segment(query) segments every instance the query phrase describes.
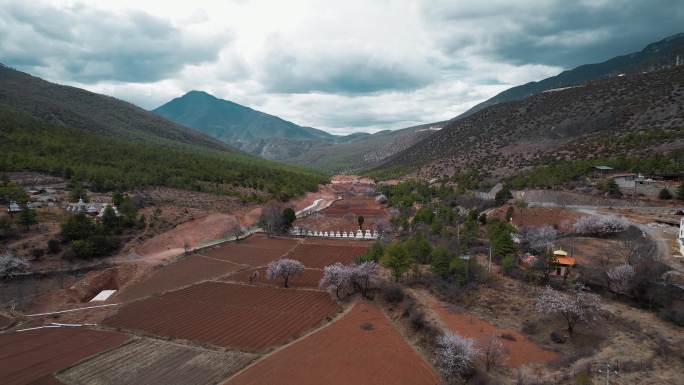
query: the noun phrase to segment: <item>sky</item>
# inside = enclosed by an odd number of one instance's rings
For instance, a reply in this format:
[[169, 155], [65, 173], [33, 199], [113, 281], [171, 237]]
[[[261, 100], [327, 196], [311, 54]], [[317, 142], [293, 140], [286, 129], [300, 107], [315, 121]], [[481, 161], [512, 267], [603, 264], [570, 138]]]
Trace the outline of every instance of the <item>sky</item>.
[[684, 0], [564, 0], [491, 1], [435, 0], [361, 0], [329, 1], [295, 0], [280, 1], [220, 0], [164, 1], [126, 0], [108, 1], [0, 0], [0, 62], [47, 80], [117, 97], [150, 110], [191, 90], [200, 90], [295, 122], [339, 134], [395, 129], [449, 119], [509, 87], [549, 77], [578, 65], [606, 60], [615, 56], [641, 50], [647, 44], [684, 30]]

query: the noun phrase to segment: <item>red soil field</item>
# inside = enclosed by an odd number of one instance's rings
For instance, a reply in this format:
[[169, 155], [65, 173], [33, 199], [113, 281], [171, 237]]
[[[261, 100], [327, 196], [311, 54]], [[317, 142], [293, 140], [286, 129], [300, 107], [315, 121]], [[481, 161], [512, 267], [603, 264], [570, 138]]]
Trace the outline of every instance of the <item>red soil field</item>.
[[255, 351], [282, 344], [318, 325], [327, 317], [332, 317], [338, 310], [338, 306], [327, 293], [321, 291], [289, 289], [217, 282], [205, 282], [188, 288], [168, 293], [158, 297], [152, 297], [126, 305], [115, 315], [103, 321], [108, 326], [139, 330], [153, 334], [181, 339], [200, 341], [224, 347], [231, 347]]
[[365, 246], [340, 246], [313, 244], [305, 244], [298, 245], [288, 256], [288, 258], [294, 259], [302, 262], [306, 267], [313, 268], [321, 268], [339, 261], [344, 264], [348, 264], [353, 262], [355, 257], [363, 255], [370, 244], [369, 243]]
[[264, 235], [258, 234], [238, 242], [231, 242], [215, 247], [199, 251], [199, 254], [214, 258], [251, 266], [262, 266], [286, 254], [299, 243], [297, 240], [284, 238], [268, 238]]
[[176, 289], [209, 279], [219, 277], [238, 270], [243, 267], [234, 263], [204, 257], [200, 255], [192, 255], [172, 264], [166, 265], [154, 271], [148, 278], [124, 288], [113, 297], [112, 301], [129, 301]]
[[516, 368], [526, 364], [539, 363], [547, 363], [553, 361], [558, 355], [554, 352], [545, 350], [528, 339], [516, 330], [510, 329], [499, 328], [482, 319], [467, 314], [451, 312], [440, 303], [434, 299], [430, 297], [429, 304], [438, 315], [446, 326], [454, 333], [464, 337], [474, 339], [476, 346], [481, 348], [486, 344], [493, 334], [500, 337], [504, 334], [514, 336], [515, 342], [505, 338], [500, 338], [506, 350], [505, 365]]
[[129, 339], [127, 335], [120, 333], [92, 330], [80, 328], [48, 328], [0, 335], [0, 381], [4, 385], [37, 384], [59, 384], [52, 374], [74, 364], [81, 360], [93, 355], [119, 346]]
[[318, 385], [381, 384], [404, 385], [434, 385], [438, 383], [438, 378], [428, 364], [405, 342], [384, 313], [374, 305], [364, 302], [356, 304], [349, 314], [327, 327], [267, 357], [230, 379], [225, 385], [254, 385], [258, 384], [281, 385]]
[[[253, 283], [259, 285], [266, 285], [279, 287], [283, 287], [283, 281], [281, 278], [271, 281], [266, 279], [266, 267], [263, 267], [255, 269], [243, 270], [222, 278], [220, 281], [244, 283], [250, 283], [250, 277], [255, 270], [257, 273], [257, 277]], [[288, 284], [290, 288], [305, 288], [318, 289], [318, 286], [323, 274], [321, 269], [305, 269], [302, 275], [295, 276], [290, 278]]]

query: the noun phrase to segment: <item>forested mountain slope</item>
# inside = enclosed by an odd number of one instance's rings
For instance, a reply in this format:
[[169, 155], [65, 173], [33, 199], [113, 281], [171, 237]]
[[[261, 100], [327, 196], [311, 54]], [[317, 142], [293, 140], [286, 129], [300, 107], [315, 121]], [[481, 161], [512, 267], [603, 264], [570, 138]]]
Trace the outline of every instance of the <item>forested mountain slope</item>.
[[241, 196], [246, 199], [287, 198], [315, 188], [327, 178], [322, 174], [298, 167], [270, 162], [244, 153], [201, 133], [172, 122], [125, 102], [76, 88], [57, 85], [6, 67], [0, 67], [0, 171], [29, 170], [76, 178], [91, 183], [96, 190], [128, 189], [152, 185], [166, 186]]

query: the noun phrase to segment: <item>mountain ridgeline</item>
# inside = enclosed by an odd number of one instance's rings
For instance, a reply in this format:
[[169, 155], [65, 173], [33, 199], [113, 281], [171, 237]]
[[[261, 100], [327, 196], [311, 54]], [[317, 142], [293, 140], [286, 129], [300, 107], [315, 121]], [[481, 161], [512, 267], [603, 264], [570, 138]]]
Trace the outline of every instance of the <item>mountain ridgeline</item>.
[[153, 112], [182, 125], [193, 128], [236, 148], [263, 158], [312, 167], [331, 172], [356, 170], [374, 165], [389, 156], [412, 145], [432, 132], [435, 127], [440, 128], [442, 123], [412, 127], [395, 131], [382, 131], [376, 134], [356, 133], [344, 136], [335, 135], [313, 128], [305, 127], [227, 100], [220, 99], [201, 91], [191, 91], [180, 97], [175, 99], [157, 108]]
[[668, 37], [660, 41], [648, 45], [641, 51], [612, 58], [600, 63], [583, 65], [537, 82], [532, 82], [510, 88], [483, 102], [478, 104], [455, 118], [454, 120], [464, 118], [495, 104], [519, 100], [540, 92], [577, 85], [600, 78], [630, 75], [646, 72], [651, 72], [684, 64], [684, 32]]
[[55, 84], [0, 65], [0, 171], [13, 171], [28, 170], [75, 178], [90, 183], [94, 190], [123, 190], [155, 185], [233, 195], [249, 200], [262, 200], [272, 198], [285, 199], [315, 188], [327, 179], [323, 174], [297, 167], [282, 165], [249, 155], [207, 135], [168, 120], [123, 101], [75, 88]]

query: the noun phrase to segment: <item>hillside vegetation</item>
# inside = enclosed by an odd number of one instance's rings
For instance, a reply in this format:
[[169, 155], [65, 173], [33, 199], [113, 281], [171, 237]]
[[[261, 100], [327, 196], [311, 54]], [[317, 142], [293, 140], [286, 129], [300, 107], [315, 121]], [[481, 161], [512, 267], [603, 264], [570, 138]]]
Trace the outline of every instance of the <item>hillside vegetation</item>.
[[506, 177], [540, 166], [546, 166], [560, 162], [574, 162], [584, 160], [606, 161], [623, 157], [638, 159], [672, 151], [684, 147], [684, 65], [674, 68], [650, 73], [619, 77], [590, 82], [576, 87], [534, 95], [524, 100], [495, 105], [461, 120], [450, 122], [445, 128], [385, 161], [381, 166], [369, 171], [371, 175], [388, 177], [413, 172], [430, 177], [452, 175], [461, 171], [474, 171], [483, 177], [499, 178]]

